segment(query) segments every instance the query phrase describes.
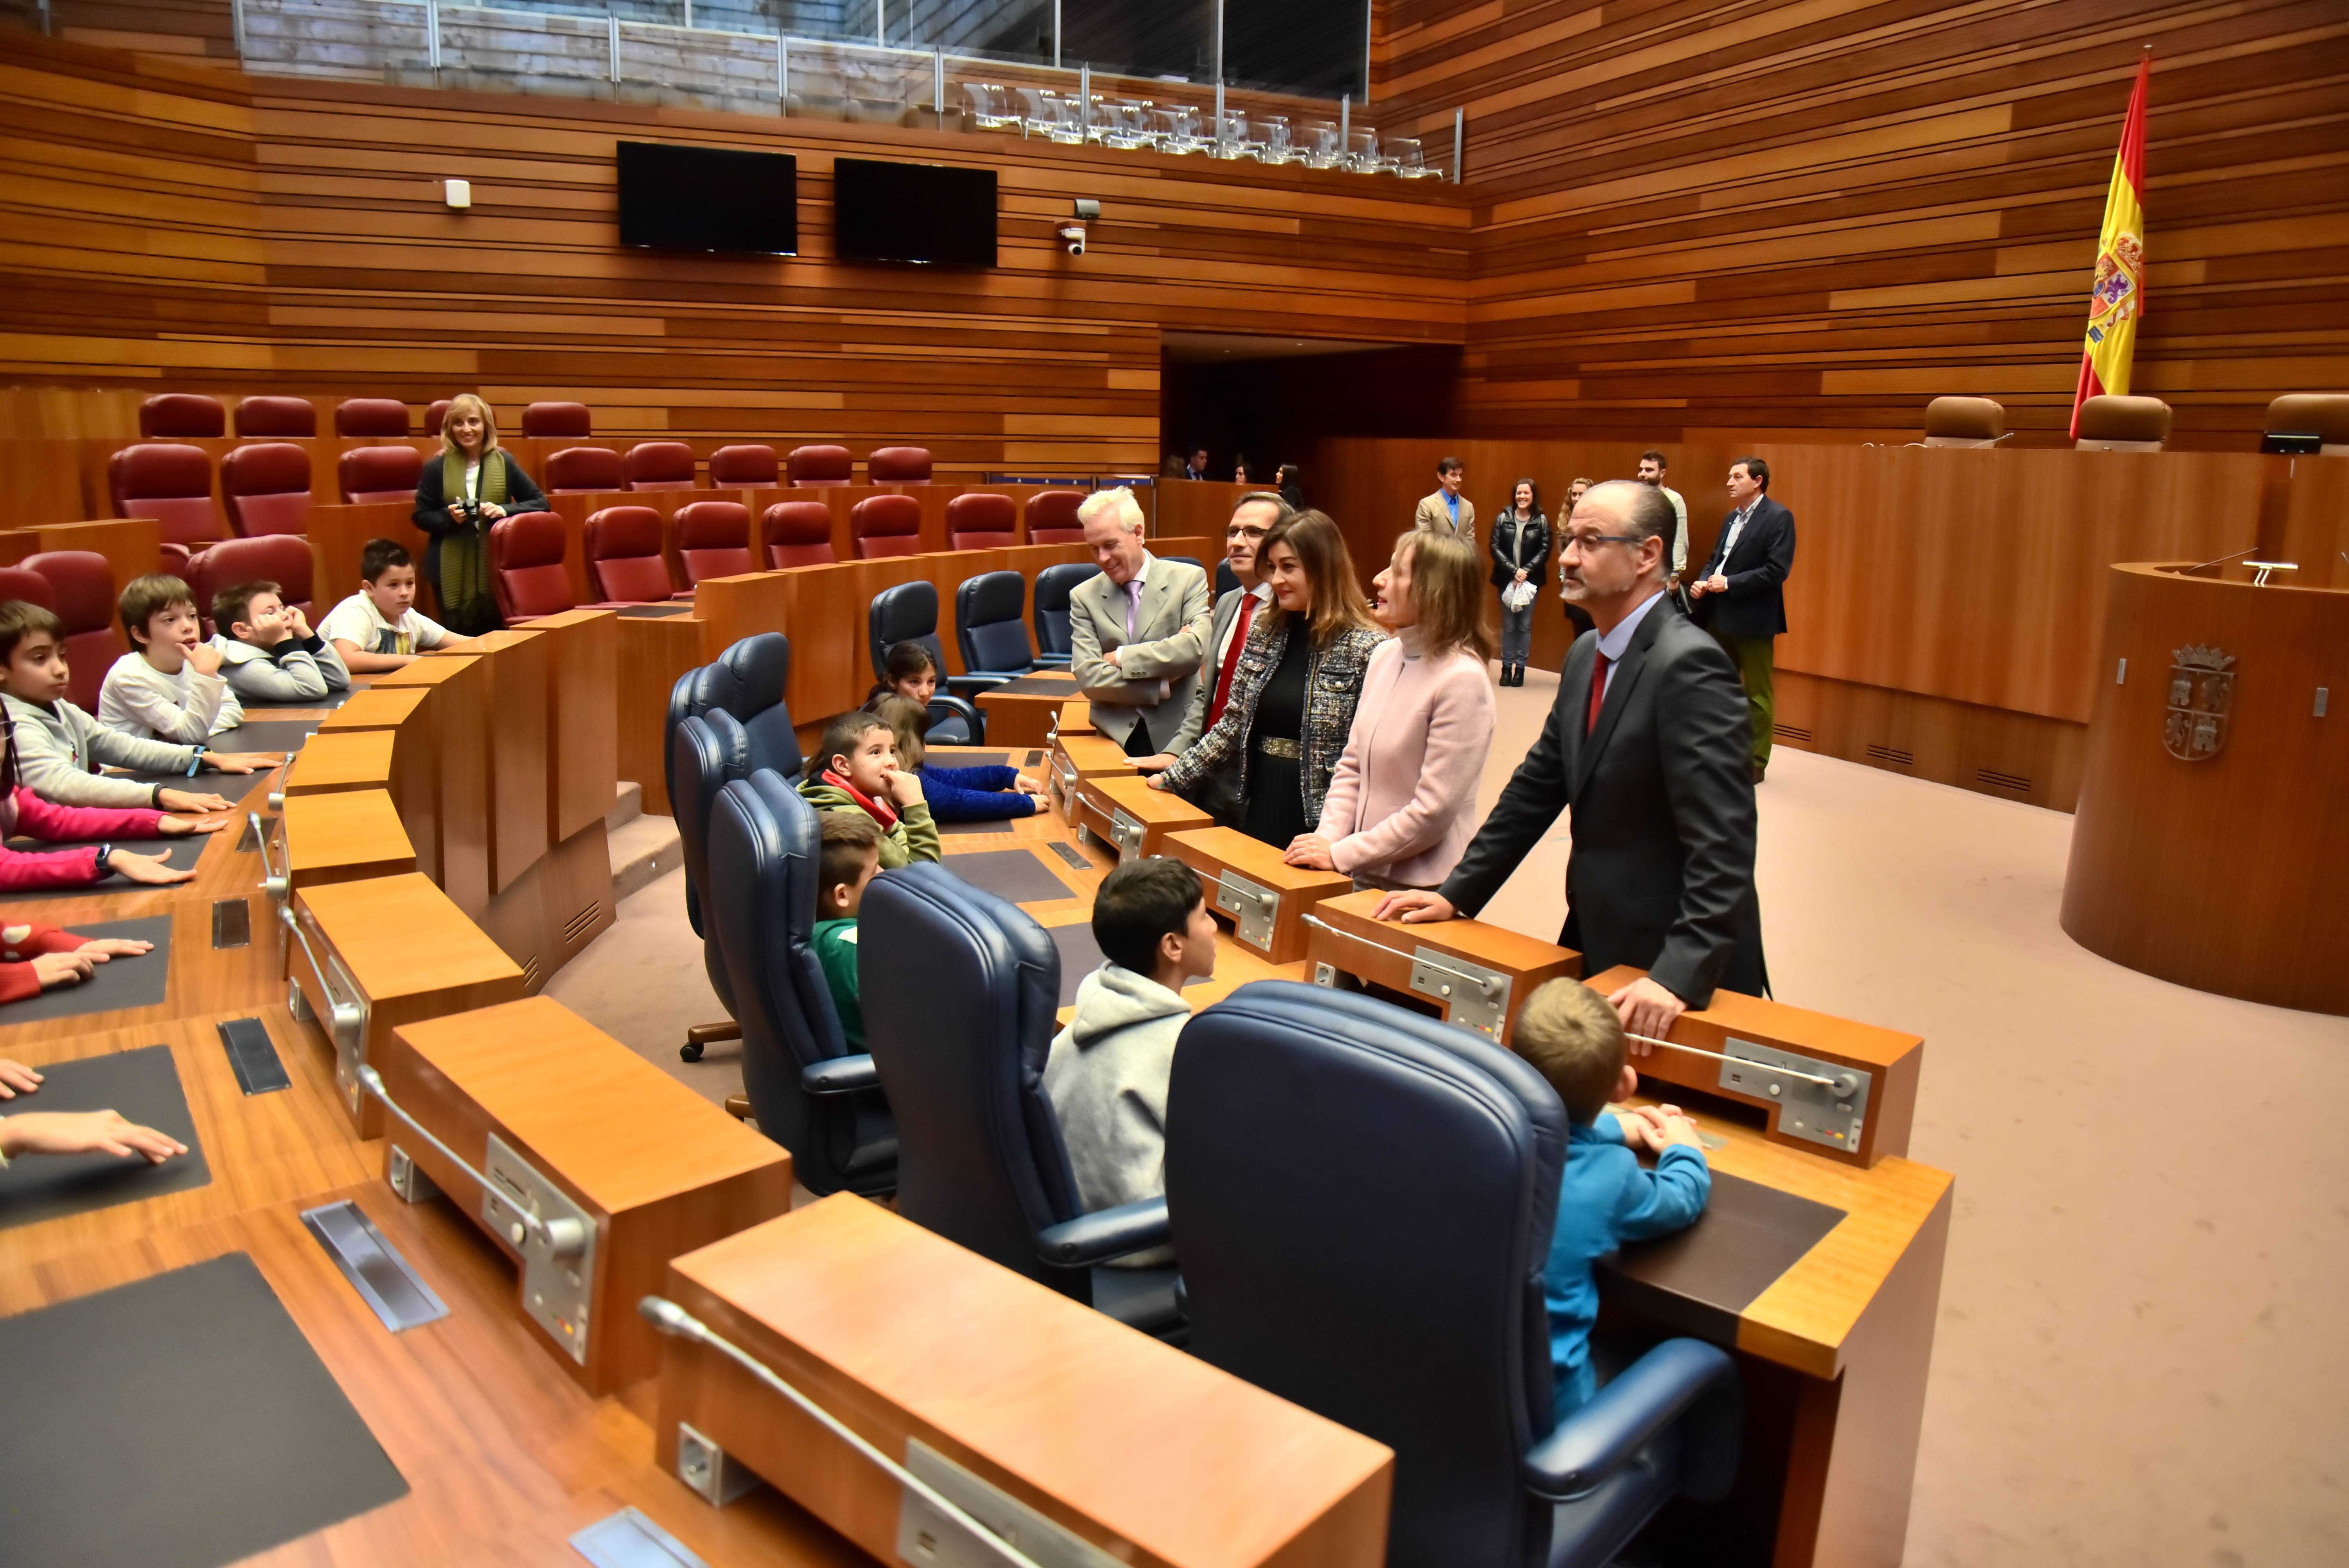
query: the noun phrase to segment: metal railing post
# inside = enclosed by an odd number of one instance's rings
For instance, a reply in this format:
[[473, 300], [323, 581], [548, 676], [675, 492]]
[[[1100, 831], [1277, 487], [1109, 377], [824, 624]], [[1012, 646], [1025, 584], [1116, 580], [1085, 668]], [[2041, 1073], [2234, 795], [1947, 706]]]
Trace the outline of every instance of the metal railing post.
[[1464, 140], [1464, 108], [1455, 108], [1454, 138], [1453, 152], [1453, 180], [1455, 184], [1461, 183], [1463, 180]]
[[1218, 89], [1218, 125], [1220, 129], [1222, 106], [1221, 95], [1225, 79], [1224, 57], [1225, 50], [1225, 0], [1216, 0], [1214, 16], [1214, 26], [1212, 44], [1214, 77]]
[[1078, 126], [1081, 137], [1089, 138], [1090, 116], [1090, 61], [1081, 64], [1078, 101]]
[[1052, 67], [1056, 69], [1061, 68], [1062, 32], [1061, 11], [1062, 0], [1053, 0], [1052, 10]]
[[1350, 146], [1350, 95], [1341, 95], [1339, 151], [1342, 161]]
[[885, 0], [875, 0], [875, 37], [876, 46], [885, 47]]
[[1214, 143], [1219, 150], [1224, 146], [1226, 138], [1225, 113], [1226, 88], [1219, 73], [1216, 85], [1214, 114]]
[[688, 30], [694, 28], [693, 9], [692, 0], [683, 0], [683, 26]]
[[776, 42], [777, 73], [779, 108], [781, 116], [788, 117], [789, 78], [789, 61], [787, 36], [779, 31]]
[[608, 60], [608, 81], [616, 88], [621, 80], [620, 45], [620, 23], [616, 12], [607, 11]]
[[946, 74], [943, 49], [934, 47], [934, 109], [936, 116], [938, 129], [945, 129], [945, 118]]
[[[247, 49], [243, 0], [233, 0], [232, 14], [233, 44], [240, 59], [246, 54]], [[41, 0], [39, 10], [42, 36], [50, 36], [50, 0]]]
[[1366, 105], [1371, 101], [1371, 89], [1374, 21], [1373, 13], [1374, 0], [1365, 0], [1363, 43], [1363, 94]]
[[427, 0], [427, 32], [428, 65], [434, 74], [436, 84], [442, 67], [442, 45], [439, 0]]

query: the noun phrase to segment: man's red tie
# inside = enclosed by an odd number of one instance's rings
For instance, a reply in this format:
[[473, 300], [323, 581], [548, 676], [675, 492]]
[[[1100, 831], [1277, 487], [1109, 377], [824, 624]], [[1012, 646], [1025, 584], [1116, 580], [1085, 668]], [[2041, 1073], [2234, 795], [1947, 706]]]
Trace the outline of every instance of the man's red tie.
[[1604, 653], [1594, 650], [1595, 658], [1586, 725], [1586, 735], [1595, 732], [1605, 697], [1607, 673], [1611, 662]]
[[1220, 668], [1211, 707], [1206, 721], [1206, 727], [1212, 729], [1222, 715], [1228, 701], [1231, 685], [1238, 659], [1247, 638], [1253, 614], [1258, 601], [1251, 591], [1243, 595], [1226, 654]]

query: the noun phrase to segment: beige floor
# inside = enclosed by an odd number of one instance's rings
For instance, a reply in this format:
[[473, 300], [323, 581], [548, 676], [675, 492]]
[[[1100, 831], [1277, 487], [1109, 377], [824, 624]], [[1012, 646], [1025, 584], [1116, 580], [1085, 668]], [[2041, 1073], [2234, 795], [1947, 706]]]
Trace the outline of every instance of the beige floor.
[[[1929, 1040], [1912, 1156], [1955, 1172], [1958, 1191], [1907, 1558], [1912, 1568], [2074, 1563], [2306, 1568], [2349, 1563], [2349, 1180], [2316, 1111], [2349, 1099], [2349, 1019], [2291, 1013], [2188, 991], [2108, 964], [2071, 944], [2057, 923], [2070, 817], [1784, 749], [1762, 789], [1760, 880], [1770, 965], [1782, 1000], [1918, 1032]], [[674, 873], [626, 902], [619, 923], [549, 989], [714, 1099], [740, 1089], [732, 1046], [689, 1068], [674, 1053], [686, 1024], [717, 1016]], [[1564, 823], [1496, 899], [1487, 916], [1543, 937], [1557, 934], [1565, 855]], [[1537, 732], [1556, 684], [1537, 671], [1506, 692], [1485, 804]]]

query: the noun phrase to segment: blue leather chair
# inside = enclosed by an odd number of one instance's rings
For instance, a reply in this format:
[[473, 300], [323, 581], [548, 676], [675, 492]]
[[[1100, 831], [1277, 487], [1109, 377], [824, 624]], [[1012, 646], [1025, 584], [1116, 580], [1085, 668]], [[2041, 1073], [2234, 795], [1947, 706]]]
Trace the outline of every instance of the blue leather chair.
[[1240, 584], [1227, 557], [1218, 559], [1214, 574], [1213, 597], [1219, 599], [1223, 594], [1237, 590]]
[[926, 581], [893, 585], [874, 597], [868, 614], [868, 635], [875, 681], [884, 680], [887, 650], [898, 642], [913, 641], [928, 649], [941, 674], [939, 686], [928, 704], [929, 727], [924, 738], [928, 744], [977, 746], [984, 743], [984, 720], [971, 696], [1015, 677], [1009, 675], [949, 676], [936, 628], [937, 601], [936, 587]]
[[1183, 1267], [1193, 1355], [1390, 1446], [1397, 1452], [1388, 1561], [1392, 1568], [1592, 1568], [1607, 1563], [1668, 1501], [1722, 1497], [1734, 1477], [1740, 1398], [1736, 1366], [1723, 1350], [1692, 1339], [1667, 1339], [1604, 1385], [1589, 1406], [1555, 1423], [1542, 1283], [1567, 1146], [1567, 1116], [1554, 1090], [1521, 1058], [1471, 1034], [1371, 998], [1277, 980], [1247, 985], [1187, 1025], [1173, 1068], [1168, 1111], [1168, 1202]]
[[1000, 571], [975, 576], [959, 584], [956, 597], [956, 626], [959, 651], [967, 670], [1014, 677], [1032, 672], [1037, 665], [1024, 621], [1026, 582], [1017, 572]]
[[[750, 747], [744, 772], [771, 768], [792, 783], [800, 779], [803, 764], [784, 693], [791, 665], [791, 645], [782, 633], [766, 633], [741, 639], [725, 650], [714, 663], [684, 673], [673, 686], [667, 720], [672, 744], [667, 760], [675, 765], [674, 731], [681, 719], [720, 709], [731, 715], [747, 731]], [[674, 772], [666, 779], [672, 801], [678, 797]]]
[[1090, 563], [1064, 562], [1042, 568], [1035, 576], [1033, 615], [1037, 664], [1046, 666], [1066, 666], [1072, 663], [1072, 643], [1070, 620], [1070, 598], [1075, 587], [1098, 573], [1098, 567]]
[[1166, 1208], [1162, 1199], [1085, 1214], [1056, 1119], [1040, 1082], [1057, 1025], [1061, 959], [1048, 933], [1019, 907], [961, 881], [946, 865], [920, 863], [890, 872], [867, 887], [860, 920], [861, 943], [874, 952], [921, 954], [921, 985], [868, 986], [864, 995], [867, 1042], [898, 1129], [898, 1213], [957, 1243], [1144, 1330], [1165, 1330], [1177, 1324], [1174, 1268], [1119, 1268], [1095, 1265], [1167, 1243]]
[[761, 769], [722, 787], [711, 813], [708, 842], [709, 908], [742, 1025], [745, 1089], [761, 1132], [791, 1150], [797, 1179], [819, 1196], [844, 1189], [870, 1196], [894, 1188], [897, 1137], [870, 1057], [849, 1055], [822, 968], [812, 948], [820, 854], [816, 811], [773, 771]]
[[[704, 915], [709, 871], [708, 825], [719, 791], [729, 783], [747, 776], [748, 738], [744, 727], [722, 708], [711, 708], [699, 717], [688, 717], [673, 726], [667, 775], [670, 780], [671, 806], [682, 844], [688, 919], [696, 934], [703, 938], [705, 968], [712, 987], [731, 1019], [740, 1017], [713, 923]], [[679, 1052], [684, 1061], [699, 1061], [708, 1043], [740, 1037], [739, 1024], [692, 1026]]]

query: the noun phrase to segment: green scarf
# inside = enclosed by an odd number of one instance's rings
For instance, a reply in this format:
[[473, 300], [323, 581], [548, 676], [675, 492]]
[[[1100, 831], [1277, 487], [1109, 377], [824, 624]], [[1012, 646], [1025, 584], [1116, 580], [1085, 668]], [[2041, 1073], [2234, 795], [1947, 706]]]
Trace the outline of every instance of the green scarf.
[[[441, 536], [438, 558], [438, 589], [449, 628], [460, 635], [474, 635], [498, 627], [499, 618], [489, 576], [485, 534], [466, 528]], [[503, 505], [508, 498], [507, 468], [502, 449], [484, 453], [479, 469], [476, 500]], [[461, 455], [442, 454], [442, 488], [444, 501], [453, 503], [464, 496], [464, 468]]]

